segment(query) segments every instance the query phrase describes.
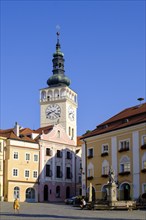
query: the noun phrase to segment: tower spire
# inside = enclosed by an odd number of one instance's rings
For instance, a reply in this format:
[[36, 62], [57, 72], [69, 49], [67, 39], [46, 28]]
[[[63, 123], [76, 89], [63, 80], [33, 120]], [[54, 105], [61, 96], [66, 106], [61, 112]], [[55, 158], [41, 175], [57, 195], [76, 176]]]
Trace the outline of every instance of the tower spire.
[[60, 86], [64, 85], [69, 86], [70, 84], [70, 80], [66, 75], [65, 77], [64, 71], [65, 73], [64, 66], [64, 55], [61, 51], [60, 41], [59, 36], [60, 38], [60, 33], [58, 30], [56, 34], [57, 36], [56, 50], [55, 53], [53, 55], [53, 60], [52, 58], [53, 66], [53, 71], [52, 69], [53, 74], [47, 81], [48, 86]]

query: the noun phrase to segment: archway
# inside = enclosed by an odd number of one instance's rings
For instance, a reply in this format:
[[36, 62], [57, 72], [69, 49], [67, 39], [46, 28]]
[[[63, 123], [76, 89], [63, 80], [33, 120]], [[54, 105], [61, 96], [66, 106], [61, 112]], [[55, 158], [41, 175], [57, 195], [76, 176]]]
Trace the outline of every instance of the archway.
[[127, 183], [123, 183], [120, 188], [120, 200], [130, 200], [130, 185]]
[[44, 201], [48, 201], [48, 185], [44, 185]]
[[29, 188], [27, 189], [26, 190], [26, 201], [29, 202], [35, 202], [35, 190], [33, 188]]

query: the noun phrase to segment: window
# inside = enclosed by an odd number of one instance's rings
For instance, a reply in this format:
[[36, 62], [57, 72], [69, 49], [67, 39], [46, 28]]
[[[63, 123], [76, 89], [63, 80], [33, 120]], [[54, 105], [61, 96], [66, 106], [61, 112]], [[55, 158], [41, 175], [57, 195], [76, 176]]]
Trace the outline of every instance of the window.
[[25, 170], [25, 177], [27, 177], [28, 179], [29, 175], [29, 170]]
[[62, 167], [58, 166], [56, 168], [56, 176], [57, 178], [61, 178], [62, 176], [61, 168]]
[[142, 157], [142, 170], [146, 170], [146, 152], [145, 152]]
[[104, 145], [103, 144], [102, 149], [103, 154], [104, 152], [108, 152], [108, 145], [106, 145], [108, 144]]
[[87, 167], [87, 178], [88, 180], [93, 178], [94, 174], [94, 167], [92, 163], [90, 162]]
[[50, 148], [46, 148], [46, 156], [51, 156], [52, 154], [52, 152]]
[[58, 138], [60, 138], [60, 130], [58, 130], [57, 135]]
[[13, 176], [18, 176], [18, 169], [13, 169]]
[[93, 148], [89, 149], [88, 150], [88, 158], [92, 158], [93, 156]]
[[93, 169], [92, 168], [88, 168], [88, 177], [94, 176], [93, 175]]
[[33, 171], [33, 178], [37, 178], [38, 176], [38, 172], [37, 171]]
[[130, 170], [130, 161], [128, 157], [126, 156], [122, 157], [122, 159], [120, 161], [120, 172], [121, 174], [124, 173], [128, 172], [129, 174]]
[[52, 176], [51, 167], [48, 163], [46, 166], [46, 177], [51, 177]]
[[14, 199], [19, 198], [20, 198], [20, 188], [18, 187], [14, 187]]
[[146, 145], [146, 136], [143, 136], [142, 139], [142, 144], [145, 145]]
[[59, 150], [57, 150], [57, 157], [60, 158], [62, 157], [62, 152]]
[[125, 172], [130, 171], [130, 163], [124, 163], [126, 164], [121, 164], [121, 172]]
[[34, 156], [34, 161], [37, 162], [38, 160], [38, 155], [36, 153]]
[[67, 156], [66, 154], [67, 158], [67, 159], [71, 159], [72, 157], [72, 156], [71, 152], [67, 151]]
[[70, 167], [67, 167], [66, 170], [66, 177], [67, 179], [71, 179], [72, 176], [71, 173]]
[[104, 175], [108, 175], [109, 169], [109, 167], [107, 166], [103, 166], [102, 171], [103, 176]]
[[142, 136], [142, 142], [141, 149], [146, 149], [146, 136]]
[[71, 134], [71, 127], [69, 127], [69, 137]]
[[30, 154], [28, 153], [26, 153], [26, 161], [29, 161], [30, 159]]
[[127, 140], [123, 141], [121, 141], [120, 144], [120, 149], [118, 150], [123, 151], [129, 150], [129, 141]]
[[14, 152], [13, 158], [16, 159], [18, 159], [18, 152]]
[[108, 176], [109, 170], [109, 162], [106, 160], [105, 159], [102, 163], [102, 176]]
[[74, 129], [72, 127], [72, 140], [74, 137]]

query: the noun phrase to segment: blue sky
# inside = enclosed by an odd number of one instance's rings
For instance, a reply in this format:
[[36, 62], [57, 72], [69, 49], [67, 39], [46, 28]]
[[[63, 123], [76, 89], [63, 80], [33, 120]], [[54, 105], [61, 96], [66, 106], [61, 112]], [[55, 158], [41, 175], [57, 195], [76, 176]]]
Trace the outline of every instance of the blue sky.
[[141, 0], [103, 1], [20, 1], [12, 1], [3, 0], [1, 3], [1, 88], [0, 93], [1, 97], [0, 117], [1, 121], [0, 126], [3, 129], [12, 128], [16, 120], [21, 126], [36, 129], [40, 126], [39, 99], [39, 89], [43, 88], [47, 86], [46, 81], [52, 74], [52, 55], [55, 51], [56, 39], [56, 25], [60, 25], [60, 37], [61, 49], [64, 54], [65, 62], [65, 73], [71, 80], [71, 88], [78, 93], [78, 135], [82, 135], [87, 130], [92, 130], [99, 124], [126, 108], [139, 104], [137, 98], [141, 97], [145, 98], [145, 82], [146, 78], [145, 65], [145, 17], [145, 1]]

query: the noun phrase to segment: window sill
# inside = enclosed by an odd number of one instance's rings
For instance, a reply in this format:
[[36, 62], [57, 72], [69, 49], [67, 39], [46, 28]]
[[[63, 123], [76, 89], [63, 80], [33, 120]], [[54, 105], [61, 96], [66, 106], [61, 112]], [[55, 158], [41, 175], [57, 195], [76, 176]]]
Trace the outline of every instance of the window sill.
[[124, 148], [126, 149], [120, 149], [119, 152], [122, 152], [129, 151], [129, 148]]
[[102, 157], [107, 156], [108, 156], [108, 152], [103, 152], [101, 155]]
[[88, 158], [89, 159], [93, 158], [93, 156], [91, 155], [89, 155]]
[[146, 168], [145, 168], [141, 170], [142, 173], [146, 173]]
[[145, 144], [141, 146], [141, 149], [146, 149], [146, 144]]
[[120, 176], [123, 176], [131, 174], [130, 173], [130, 171], [127, 171], [119, 173]]

